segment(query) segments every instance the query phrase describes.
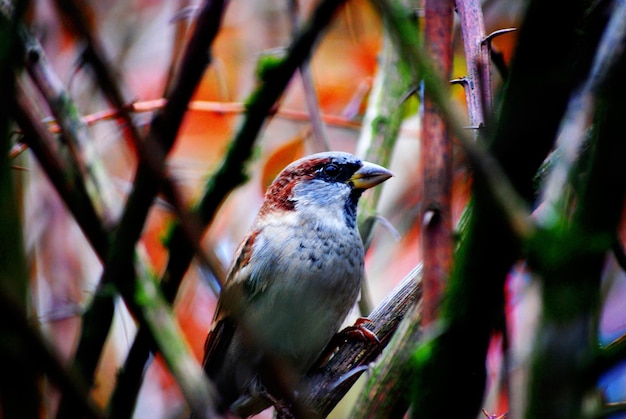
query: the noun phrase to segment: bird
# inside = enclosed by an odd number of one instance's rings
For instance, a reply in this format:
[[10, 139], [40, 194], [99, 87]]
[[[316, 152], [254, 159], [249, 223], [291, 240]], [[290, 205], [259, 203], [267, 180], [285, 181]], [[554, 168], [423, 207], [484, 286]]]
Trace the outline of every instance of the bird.
[[279, 409], [284, 408], [284, 400], [294, 396], [288, 394], [324, 352], [358, 299], [364, 268], [364, 247], [357, 228], [356, 210], [359, 199], [364, 191], [381, 183], [394, 175], [386, 168], [360, 159], [350, 153], [333, 151], [309, 155], [290, 164], [280, 172], [265, 193], [263, 202], [249, 231], [238, 248], [217, 303], [215, 314], [206, 340], [203, 369], [219, 392], [218, 411], [245, 417], [259, 412], [272, 405]]

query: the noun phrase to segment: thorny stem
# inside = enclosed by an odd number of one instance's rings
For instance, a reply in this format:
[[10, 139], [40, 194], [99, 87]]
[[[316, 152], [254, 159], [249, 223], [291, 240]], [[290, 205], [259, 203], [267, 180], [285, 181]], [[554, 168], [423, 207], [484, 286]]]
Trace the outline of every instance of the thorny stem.
[[476, 173], [480, 174], [488, 184], [490, 193], [493, 194], [496, 203], [507, 217], [507, 221], [513, 230], [521, 237], [527, 237], [533, 232], [533, 225], [529, 217], [529, 212], [504, 172], [503, 168], [484, 146], [473, 141], [463, 123], [460, 110], [450, 99], [442, 79], [435, 76], [431, 61], [413, 33], [412, 25], [404, 10], [396, 5], [379, 0], [370, 0], [376, 9], [380, 12], [399, 50], [401, 57], [407, 64], [414, 80], [419, 80], [421, 74], [430, 74], [431, 76], [424, 79], [424, 84], [430, 89], [433, 100], [446, 120], [450, 131], [463, 148]]
[[[468, 73], [466, 77], [468, 82], [464, 86], [466, 93], [469, 118], [469, 125], [473, 127], [484, 127], [486, 123], [486, 118], [490, 114], [492, 106], [492, 96], [490, 62], [490, 43], [485, 41], [485, 29], [481, 5], [479, 0], [455, 0], [456, 6], [459, 16]], [[478, 138], [479, 132], [474, 131], [474, 138]]]

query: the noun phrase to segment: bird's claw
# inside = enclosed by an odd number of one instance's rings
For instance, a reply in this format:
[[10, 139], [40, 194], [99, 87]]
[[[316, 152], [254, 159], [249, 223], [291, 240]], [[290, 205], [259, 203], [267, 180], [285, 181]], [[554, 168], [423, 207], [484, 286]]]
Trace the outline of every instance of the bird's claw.
[[316, 363], [318, 367], [327, 363], [341, 344], [351, 339], [356, 339], [362, 342], [375, 344], [376, 346], [380, 347], [381, 343], [379, 339], [373, 331], [365, 327], [366, 324], [372, 324], [373, 322], [369, 319], [365, 317], [359, 317], [353, 326], [349, 326], [335, 334], [320, 357]]
[[375, 333], [371, 330], [365, 327], [365, 325], [374, 323], [371, 320], [365, 317], [360, 317], [355, 321], [355, 325], [347, 327], [338, 333], [338, 336], [343, 337], [345, 341], [348, 338], [357, 339], [366, 342], [375, 343], [373, 344], [379, 345], [381, 344], [380, 340]]

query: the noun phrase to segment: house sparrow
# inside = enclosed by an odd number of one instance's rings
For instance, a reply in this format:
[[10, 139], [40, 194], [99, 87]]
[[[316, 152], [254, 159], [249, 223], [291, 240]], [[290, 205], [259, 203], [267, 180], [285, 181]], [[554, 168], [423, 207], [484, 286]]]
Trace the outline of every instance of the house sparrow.
[[392, 176], [391, 172], [380, 166], [360, 160], [351, 154], [340, 152], [327, 152], [308, 156], [288, 165], [276, 178], [267, 191], [262, 205], [249, 233], [240, 245], [219, 299], [214, 320], [205, 345], [204, 369], [209, 378], [214, 382], [220, 394], [219, 409], [243, 416], [257, 413], [285, 396], [285, 386], [293, 393], [293, 387], [314, 364], [336, 333], [357, 299], [364, 268], [364, 249], [356, 224], [357, 201], [364, 190], [380, 184]]

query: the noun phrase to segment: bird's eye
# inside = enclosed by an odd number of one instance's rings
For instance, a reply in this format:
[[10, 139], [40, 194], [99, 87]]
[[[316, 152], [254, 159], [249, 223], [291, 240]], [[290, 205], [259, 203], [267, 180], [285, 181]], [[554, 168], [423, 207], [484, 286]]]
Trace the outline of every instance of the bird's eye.
[[325, 165], [322, 169], [323, 174], [330, 178], [336, 178], [341, 172], [341, 170], [337, 165], [333, 164], [327, 164], [329, 165]]

